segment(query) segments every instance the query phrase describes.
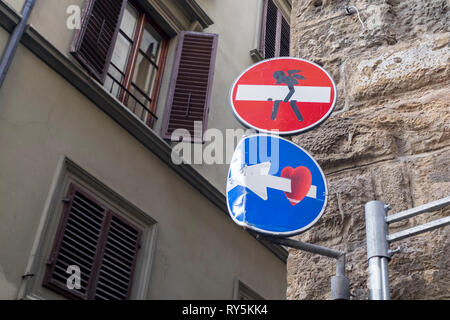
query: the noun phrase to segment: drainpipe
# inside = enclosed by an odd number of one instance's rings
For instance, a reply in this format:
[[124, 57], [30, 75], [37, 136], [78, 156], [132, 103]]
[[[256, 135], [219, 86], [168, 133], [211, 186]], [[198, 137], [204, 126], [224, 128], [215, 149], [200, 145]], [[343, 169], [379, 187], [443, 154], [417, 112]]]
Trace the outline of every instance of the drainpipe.
[[28, 25], [28, 21], [34, 5], [36, 0], [27, 0], [22, 10], [21, 15], [21, 19], [14, 29], [13, 33], [12, 33], [7, 46], [3, 54], [2, 58], [0, 62], [0, 88], [1, 88], [5, 79], [10, 66], [11, 66], [14, 56], [23, 34], [25, 30]]

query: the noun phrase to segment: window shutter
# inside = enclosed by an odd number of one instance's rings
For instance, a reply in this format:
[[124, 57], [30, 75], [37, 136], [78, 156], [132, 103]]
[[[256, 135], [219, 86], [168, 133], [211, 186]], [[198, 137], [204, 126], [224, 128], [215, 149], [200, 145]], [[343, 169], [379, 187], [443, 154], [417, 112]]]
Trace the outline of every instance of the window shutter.
[[267, 3], [264, 31], [264, 59], [272, 58], [276, 56], [277, 36], [277, 25], [278, 9], [272, 0], [268, 0]]
[[95, 299], [114, 300], [121, 300], [129, 298], [137, 253], [139, 247], [140, 235], [140, 231], [136, 228], [122, 220], [116, 215], [112, 214], [106, 239], [102, 261], [99, 271], [97, 282], [95, 286]]
[[[69, 298], [86, 299], [128, 299], [130, 294], [133, 275], [140, 239], [141, 231], [124, 220], [109, 210], [83, 191], [72, 185], [70, 189], [61, 221], [44, 280], [44, 286], [54, 290]], [[72, 275], [67, 273], [69, 265], [75, 265], [79, 267], [81, 272], [81, 289], [68, 289], [66, 280]]]
[[288, 22], [284, 17], [281, 10], [278, 8], [276, 3], [272, 0], [265, 0], [264, 5], [264, 11], [262, 25], [260, 45], [259, 51], [265, 60], [271, 58], [290, 55], [290, 26]]
[[280, 56], [289, 56], [290, 54], [290, 27], [288, 23], [284, 17], [282, 19], [281, 27], [280, 46]]
[[[72, 187], [66, 202], [61, 224], [49, 263], [49, 267], [43, 284], [67, 296], [84, 299], [88, 299], [88, 294], [90, 282], [95, 272], [94, 267], [96, 259], [100, 252], [98, 244], [100, 240], [106, 216], [106, 209], [97, 203], [87, 195], [81, 191]], [[80, 267], [81, 275], [81, 289], [75, 290], [69, 290], [67, 287], [67, 278], [71, 275], [66, 272], [69, 265], [76, 265]]]
[[119, 29], [121, 20], [127, 0], [89, 0], [86, 7], [83, 17], [82, 26], [75, 36], [71, 52], [78, 61], [100, 82], [104, 83], [114, 47], [114, 45]]
[[215, 59], [216, 55], [218, 39], [218, 35], [214, 34], [186, 31], [180, 33], [180, 39], [175, 60], [171, 83], [164, 121], [163, 128], [163, 138], [170, 139], [172, 132], [177, 129], [184, 129], [188, 130], [195, 141], [203, 140], [203, 137], [194, 137], [194, 122], [198, 121], [202, 121], [203, 125], [203, 133], [206, 126], [214, 72]]

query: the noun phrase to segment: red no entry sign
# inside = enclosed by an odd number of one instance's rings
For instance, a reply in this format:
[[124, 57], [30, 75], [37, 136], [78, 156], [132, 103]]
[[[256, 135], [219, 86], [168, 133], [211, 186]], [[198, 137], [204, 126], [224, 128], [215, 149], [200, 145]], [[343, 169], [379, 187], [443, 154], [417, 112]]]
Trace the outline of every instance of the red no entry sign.
[[300, 58], [282, 57], [262, 61], [245, 70], [235, 81], [230, 91], [230, 103], [233, 111], [238, 120], [248, 127], [264, 132], [276, 130], [282, 135], [290, 135], [299, 133], [309, 130], [323, 122], [331, 113], [334, 109], [337, 97], [336, 85], [330, 75], [322, 68], [316, 64]]

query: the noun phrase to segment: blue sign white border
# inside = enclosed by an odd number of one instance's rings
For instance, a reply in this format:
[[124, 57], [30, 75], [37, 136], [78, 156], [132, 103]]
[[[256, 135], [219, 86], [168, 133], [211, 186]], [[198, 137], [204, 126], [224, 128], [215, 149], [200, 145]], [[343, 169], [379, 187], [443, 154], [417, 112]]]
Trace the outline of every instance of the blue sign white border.
[[305, 59], [287, 56], [282, 57], [277, 57], [263, 60], [252, 65], [247, 68], [237, 76], [232, 85], [229, 91], [229, 104], [235, 117], [240, 123], [249, 128], [255, 129], [259, 132], [273, 134], [275, 131], [266, 130], [252, 125], [245, 120], [236, 112], [233, 101], [233, 93], [235, 86], [237, 82], [242, 76], [245, 73], [254, 67], [260, 64], [270, 62], [268, 61], [283, 59], [291, 59], [306, 62], [311, 64], [317, 67], [323, 71], [327, 75], [331, 81], [334, 89], [334, 99], [331, 106], [329, 111], [319, 120], [307, 127], [301, 129], [283, 132], [277, 131], [280, 136], [290, 136], [302, 133], [309, 131], [322, 124], [331, 114], [335, 109], [338, 96], [338, 93], [335, 81], [331, 76], [324, 68], [319, 65], [315, 63]]
[[[257, 232], [274, 236], [283, 237], [288, 237], [300, 234], [308, 230], [317, 223], [322, 216], [326, 209], [328, 202], [328, 185], [326, 177], [322, 169], [315, 159], [311, 155], [311, 154], [301, 147], [289, 140], [277, 135], [263, 133], [259, 133], [255, 134], [244, 136], [242, 138], [236, 146], [235, 151], [239, 149], [240, 144], [244, 142], [245, 140], [255, 136], [268, 136], [280, 139], [285, 141], [302, 150], [306, 155], [310, 157], [317, 167], [322, 177], [324, 182], [325, 192], [325, 199], [324, 204], [321, 211], [314, 220], [307, 225], [299, 229], [293, 231], [285, 232], [274, 232], [261, 229], [253, 226], [241, 221], [238, 221], [234, 216], [229, 205], [228, 192], [226, 192], [226, 202], [228, 210], [230, 216], [236, 224], [242, 227], [250, 229]], [[230, 167], [227, 176], [227, 186], [230, 175], [231, 166]], [[234, 153], [232, 158], [234, 158]]]

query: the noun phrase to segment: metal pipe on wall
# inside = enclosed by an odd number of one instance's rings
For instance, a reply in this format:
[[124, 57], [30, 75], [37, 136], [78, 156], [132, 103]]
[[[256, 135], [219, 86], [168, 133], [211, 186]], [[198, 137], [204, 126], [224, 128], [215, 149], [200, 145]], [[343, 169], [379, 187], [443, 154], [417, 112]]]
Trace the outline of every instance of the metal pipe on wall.
[[350, 300], [350, 283], [348, 278], [345, 274], [345, 270], [346, 256], [345, 252], [340, 251], [325, 247], [296, 240], [287, 238], [280, 238], [259, 234], [255, 234], [255, 238], [269, 241], [275, 244], [286, 246], [308, 252], [336, 259], [336, 275], [331, 278], [331, 300]]
[[14, 58], [17, 48], [21, 40], [23, 34], [28, 24], [28, 21], [30, 16], [36, 0], [27, 0], [22, 9], [21, 15], [21, 19], [14, 29], [11, 35], [8, 43], [2, 56], [0, 63], [0, 88], [1, 88]]

